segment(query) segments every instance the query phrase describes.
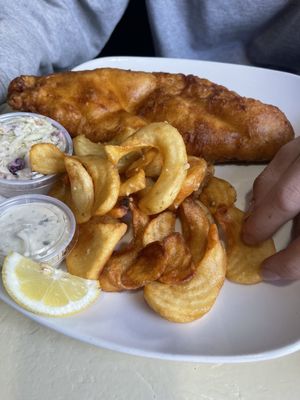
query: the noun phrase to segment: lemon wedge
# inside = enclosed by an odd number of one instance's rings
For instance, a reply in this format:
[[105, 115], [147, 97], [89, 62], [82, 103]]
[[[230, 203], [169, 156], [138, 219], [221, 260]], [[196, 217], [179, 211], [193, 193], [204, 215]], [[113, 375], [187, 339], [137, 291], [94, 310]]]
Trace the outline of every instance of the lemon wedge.
[[98, 281], [94, 280], [87, 280], [73, 275], [45, 264], [40, 264], [20, 255], [20, 254], [13, 252], [5, 258], [2, 273], [2, 278], [4, 286], [9, 295], [21, 306], [27, 310], [42, 315], [56, 317], [61, 317], [73, 314], [83, 310], [97, 299], [100, 293], [100, 289]]

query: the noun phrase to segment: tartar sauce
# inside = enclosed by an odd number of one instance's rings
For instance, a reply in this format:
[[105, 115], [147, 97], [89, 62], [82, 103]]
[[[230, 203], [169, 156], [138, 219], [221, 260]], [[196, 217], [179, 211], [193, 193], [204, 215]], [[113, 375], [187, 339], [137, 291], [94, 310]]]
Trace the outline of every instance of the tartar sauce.
[[63, 210], [53, 204], [48, 204], [41, 202], [33, 202], [35, 203], [22, 204], [16, 205], [8, 209], [0, 215], [0, 230], [1, 234], [0, 247], [0, 265], [2, 265], [4, 258], [11, 250], [39, 261], [55, 251], [59, 244], [67, 240], [70, 236], [70, 224], [67, 216]]
[[0, 179], [32, 179], [41, 175], [31, 171], [29, 160], [29, 152], [32, 145], [39, 143], [51, 143], [57, 146], [60, 150], [64, 151], [66, 147], [66, 141], [62, 132], [45, 118], [41, 117], [22, 116], [17, 118], [12, 118], [0, 122]]

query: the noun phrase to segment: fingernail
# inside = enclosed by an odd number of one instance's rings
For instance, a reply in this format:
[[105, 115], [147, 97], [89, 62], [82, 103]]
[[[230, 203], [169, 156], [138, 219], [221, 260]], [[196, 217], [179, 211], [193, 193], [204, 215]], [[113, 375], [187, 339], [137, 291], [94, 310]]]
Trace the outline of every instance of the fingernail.
[[268, 281], [277, 281], [281, 279], [281, 277], [275, 272], [265, 268], [263, 268], [261, 272], [262, 272], [262, 274], [263, 280]]

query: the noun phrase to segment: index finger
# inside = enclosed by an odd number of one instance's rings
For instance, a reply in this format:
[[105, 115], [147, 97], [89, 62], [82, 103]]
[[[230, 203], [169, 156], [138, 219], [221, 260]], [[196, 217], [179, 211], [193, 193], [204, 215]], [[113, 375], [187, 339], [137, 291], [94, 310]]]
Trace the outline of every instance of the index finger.
[[243, 238], [246, 243], [251, 244], [255, 244], [267, 239], [270, 237], [285, 223], [296, 216], [300, 210], [300, 158], [298, 157], [283, 174], [279, 180], [258, 204], [254, 203], [254, 208], [252, 212], [245, 221], [243, 228]]
[[253, 187], [253, 200], [257, 203], [261, 202], [263, 199], [295, 160], [296, 160], [300, 153], [300, 137], [296, 138], [296, 139], [289, 142], [280, 149], [272, 160], [263, 171], [255, 180]]

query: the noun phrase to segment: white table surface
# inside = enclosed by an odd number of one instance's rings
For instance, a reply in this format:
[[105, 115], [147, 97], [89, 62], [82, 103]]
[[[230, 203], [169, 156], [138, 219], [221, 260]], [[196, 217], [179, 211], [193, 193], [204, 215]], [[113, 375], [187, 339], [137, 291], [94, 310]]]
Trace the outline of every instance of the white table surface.
[[300, 352], [274, 360], [254, 363], [223, 365], [175, 362], [131, 356], [102, 349], [71, 339], [41, 326], [20, 314], [0, 301], [0, 400], [99, 400], [255, 400], [298, 400], [300, 396]]

